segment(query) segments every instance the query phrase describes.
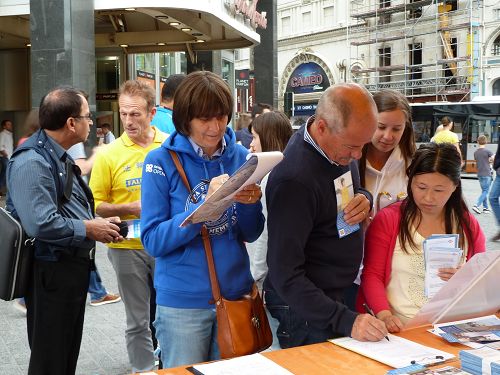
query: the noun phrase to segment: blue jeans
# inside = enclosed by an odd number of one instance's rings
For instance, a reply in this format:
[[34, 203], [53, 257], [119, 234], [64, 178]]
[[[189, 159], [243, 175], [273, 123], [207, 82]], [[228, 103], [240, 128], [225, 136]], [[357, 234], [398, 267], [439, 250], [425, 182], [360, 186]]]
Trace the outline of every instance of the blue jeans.
[[302, 318], [289, 306], [284, 303], [274, 290], [265, 288], [265, 296], [266, 306], [272, 316], [280, 322], [276, 334], [282, 349], [323, 342], [335, 336], [331, 328], [326, 329], [322, 329], [311, 326], [307, 321]]
[[500, 175], [497, 174], [497, 175], [492, 185], [489, 196], [489, 200], [493, 212], [497, 222], [497, 225], [500, 226], [500, 201], [499, 203], [500, 195]]
[[157, 305], [156, 314], [154, 325], [161, 350], [161, 358], [164, 368], [174, 367], [196, 363], [216, 360], [220, 359], [219, 351], [217, 341], [217, 325], [215, 309], [194, 309], [174, 308]]
[[96, 301], [102, 298], [107, 295], [107, 292], [105, 288], [102, 283], [102, 281], [98, 272], [97, 267], [95, 271], [91, 271], [90, 276], [88, 292], [89, 293], [91, 297], [91, 301]]
[[477, 201], [476, 206], [480, 207], [482, 203], [484, 209], [488, 209], [488, 203], [487, 201], [489, 189], [491, 184], [492, 180], [491, 176], [479, 176], [478, 178], [482, 192], [480, 196]]

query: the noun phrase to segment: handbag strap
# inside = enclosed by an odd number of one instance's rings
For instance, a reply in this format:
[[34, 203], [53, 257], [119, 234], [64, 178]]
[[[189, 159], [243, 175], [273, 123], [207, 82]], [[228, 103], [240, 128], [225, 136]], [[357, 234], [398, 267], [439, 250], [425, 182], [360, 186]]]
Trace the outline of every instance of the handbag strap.
[[[203, 223], [201, 231], [203, 243], [206, 255], [213, 297], [216, 304], [221, 298], [221, 296], [219, 284], [215, 269], [211, 244], [207, 227]], [[191, 191], [190, 185], [183, 167], [176, 152], [169, 150], [171, 156], [175, 166], [189, 194]]]

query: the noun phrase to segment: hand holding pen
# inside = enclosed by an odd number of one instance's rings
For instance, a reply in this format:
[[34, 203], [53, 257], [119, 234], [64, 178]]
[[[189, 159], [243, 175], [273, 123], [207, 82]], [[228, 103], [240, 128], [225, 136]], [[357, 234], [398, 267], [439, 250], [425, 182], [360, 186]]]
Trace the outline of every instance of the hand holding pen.
[[[363, 303], [363, 307], [364, 307], [367, 313], [376, 318], [376, 317], [372, 309], [365, 303]], [[388, 341], [390, 341], [387, 335], [385, 335], [385, 339]]]
[[387, 336], [388, 332], [386, 326], [384, 322], [369, 314], [359, 314], [356, 318], [353, 325], [351, 332], [351, 337], [356, 340], [361, 341], [369, 341], [376, 342], [381, 340]]

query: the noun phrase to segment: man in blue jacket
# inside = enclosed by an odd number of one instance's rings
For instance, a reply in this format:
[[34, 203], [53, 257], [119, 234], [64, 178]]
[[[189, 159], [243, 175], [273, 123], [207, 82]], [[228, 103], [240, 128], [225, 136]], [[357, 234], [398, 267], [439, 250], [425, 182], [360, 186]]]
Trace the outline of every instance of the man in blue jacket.
[[279, 320], [277, 334], [281, 347], [285, 348], [321, 342], [336, 336], [350, 336], [359, 340], [378, 341], [386, 335], [387, 331], [383, 322], [367, 314], [360, 315], [348, 309], [343, 303], [344, 290], [352, 284], [358, 272], [363, 252], [363, 230], [359, 229], [353, 233], [343, 237], [337, 223], [337, 201], [334, 181], [346, 173], [351, 172], [355, 195], [344, 209], [344, 220], [351, 225], [359, 224], [366, 219], [372, 205], [371, 194], [360, 187], [359, 174], [355, 160], [360, 158], [363, 146], [370, 141], [377, 124], [377, 110], [369, 92], [357, 84], [342, 84], [328, 88], [319, 100], [315, 116], [303, 127], [292, 136], [284, 153], [286, 157], [270, 174], [266, 190], [268, 213], [268, 252], [267, 259], [269, 270], [264, 286], [264, 290], [267, 306], [272, 316]]

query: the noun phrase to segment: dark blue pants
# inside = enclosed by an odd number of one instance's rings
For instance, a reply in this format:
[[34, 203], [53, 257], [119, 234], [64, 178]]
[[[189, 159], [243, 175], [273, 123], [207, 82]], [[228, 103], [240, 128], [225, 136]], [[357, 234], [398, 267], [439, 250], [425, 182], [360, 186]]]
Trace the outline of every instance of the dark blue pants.
[[264, 288], [266, 306], [272, 316], [280, 322], [276, 333], [282, 349], [323, 342], [331, 338], [336, 337], [331, 328], [321, 329], [311, 326], [307, 321], [302, 318], [289, 306], [284, 303], [273, 289]]

